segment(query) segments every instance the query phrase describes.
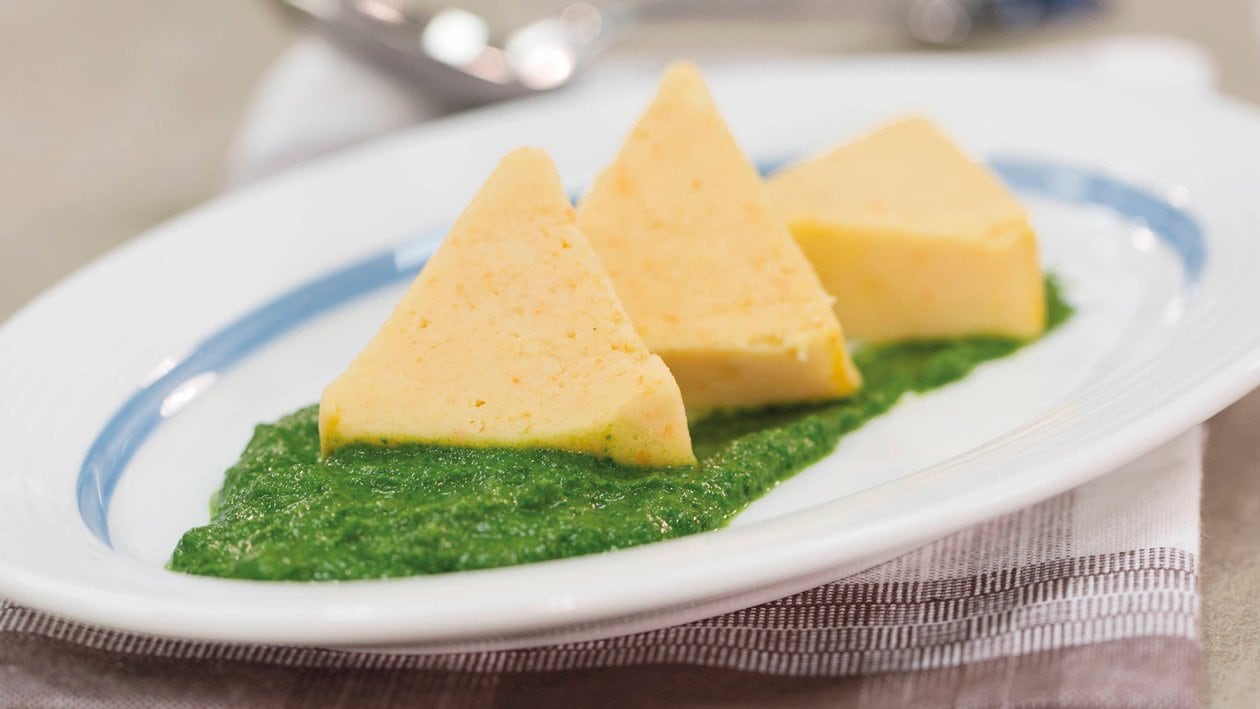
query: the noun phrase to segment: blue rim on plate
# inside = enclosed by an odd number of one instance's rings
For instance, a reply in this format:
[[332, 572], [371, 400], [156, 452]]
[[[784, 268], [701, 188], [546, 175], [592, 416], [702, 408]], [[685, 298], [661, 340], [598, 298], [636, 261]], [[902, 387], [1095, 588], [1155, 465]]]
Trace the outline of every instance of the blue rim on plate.
[[[435, 227], [399, 246], [351, 264], [292, 289], [219, 330], [198, 345], [186, 358], [140, 389], [116, 411], [92, 443], [81, 466], [76, 487], [79, 514], [87, 528], [105, 544], [111, 546], [108, 519], [109, 504], [122, 473], [139, 447], [175, 409], [167, 402], [188, 392], [187, 383], [225, 372], [252, 353], [297, 326], [340, 305], [394, 283], [415, 276], [446, 232], [446, 227]], [[1073, 203], [1105, 207], [1150, 229], [1179, 258], [1187, 289], [1198, 282], [1208, 255], [1201, 227], [1190, 212], [1149, 191], [1090, 170], [1038, 160], [999, 157], [988, 164], [1017, 192]]]

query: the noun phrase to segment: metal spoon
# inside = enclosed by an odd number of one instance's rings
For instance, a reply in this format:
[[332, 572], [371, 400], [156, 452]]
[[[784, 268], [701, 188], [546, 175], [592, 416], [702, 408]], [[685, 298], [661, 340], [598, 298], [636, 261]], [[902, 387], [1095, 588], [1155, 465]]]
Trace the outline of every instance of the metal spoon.
[[[371, 55], [375, 60], [421, 82], [429, 92], [444, 96], [454, 106], [486, 103], [558, 88], [570, 82], [598, 53], [625, 36], [647, 25], [691, 21], [796, 22], [852, 22], [858, 20], [888, 23], [903, 28], [908, 37], [933, 45], [959, 44], [980, 27], [997, 24], [1030, 24], [1043, 18], [1035, 10], [1062, 12], [1064, 4], [1076, 7], [1095, 4], [1086, 0], [777, 0], [624, 0], [596, 5], [584, 2], [567, 3], [560, 11], [496, 32], [488, 18], [467, 9], [452, 7], [434, 11], [434, 3], [417, 0], [281, 0], [316, 18], [333, 36]], [[1015, 5], [1024, 12], [1017, 14], [1008, 11]]]

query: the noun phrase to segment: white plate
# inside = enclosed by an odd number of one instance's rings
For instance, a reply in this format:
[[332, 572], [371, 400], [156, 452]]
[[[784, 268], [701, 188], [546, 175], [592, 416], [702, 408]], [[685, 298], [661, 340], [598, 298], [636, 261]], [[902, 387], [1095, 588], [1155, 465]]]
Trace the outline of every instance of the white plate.
[[1260, 221], [1260, 119], [1221, 99], [1177, 106], [1138, 102], [1084, 87], [972, 64], [848, 63], [779, 64], [712, 77], [717, 98], [749, 153], [764, 162], [821, 148], [911, 109], [931, 115], [978, 155], [990, 158], [1032, 206], [1048, 268], [1059, 274], [1078, 313], [1064, 328], [1014, 357], [985, 366], [962, 383], [906, 402], [844, 441], [837, 452], [757, 502], [728, 529], [623, 551], [519, 567], [385, 581], [314, 584], [247, 582], [185, 576], [162, 568], [180, 532], [207, 519], [207, 500], [255, 424], [310, 402], [373, 331], [403, 282], [504, 151], [524, 143], [550, 149], [570, 185], [581, 186], [612, 154], [652, 90], [652, 79], [504, 107], [423, 128], [218, 200], [137, 239], [42, 295], [0, 330], [0, 427], [5, 453], [0, 478], [0, 595], [75, 619], [135, 631], [212, 640], [386, 646], [416, 650], [510, 646], [608, 635], [698, 618], [790, 593], [867, 566], [935, 537], [1067, 490], [1122, 463], [1214, 413], [1260, 382], [1260, 257], [1254, 232]]

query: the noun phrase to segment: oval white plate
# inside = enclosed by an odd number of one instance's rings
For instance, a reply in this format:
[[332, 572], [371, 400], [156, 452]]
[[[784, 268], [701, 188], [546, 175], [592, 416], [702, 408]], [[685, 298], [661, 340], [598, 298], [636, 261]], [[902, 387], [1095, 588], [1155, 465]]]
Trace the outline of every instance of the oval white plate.
[[1059, 274], [1078, 313], [1065, 327], [1014, 357], [987, 365], [960, 384], [907, 401], [844, 441], [838, 451], [754, 504], [729, 529], [622, 551], [519, 567], [396, 580], [324, 584], [242, 582], [180, 575], [162, 568], [181, 531], [207, 520], [207, 501], [256, 424], [310, 402], [374, 330], [399, 289], [502, 153], [524, 143], [548, 148], [572, 186], [581, 186], [612, 154], [653, 88], [651, 79], [508, 106], [429, 126], [225, 197], [136, 239], [47, 292], [0, 329], [0, 428], [5, 454], [0, 476], [0, 595], [79, 620], [143, 632], [213, 640], [374, 646], [413, 651], [501, 647], [610, 635], [693, 619], [780, 596], [852, 572], [951, 531], [1064, 491], [1145, 451], [1215, 412], [1260, 382], [1260, 257], [1253, 232], [1260, 219], [1260, 119], [1223, 99], [1177, 106], [1126, 99], [1089, 88], [966, 63], [852, 62], [785, 64], [712, 77], [716, 96], [750, 155], [767, 162], [820, 149], [909, 110], [927, 113], [1006, 176], [1034, 210], [1047, 268]]

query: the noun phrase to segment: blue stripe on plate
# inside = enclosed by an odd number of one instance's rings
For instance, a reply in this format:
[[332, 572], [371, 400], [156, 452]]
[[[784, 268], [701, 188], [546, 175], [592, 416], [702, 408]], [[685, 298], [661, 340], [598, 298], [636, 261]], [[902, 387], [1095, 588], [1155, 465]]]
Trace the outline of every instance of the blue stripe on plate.
[[390, 251], [347, 266], [293, 289], [223, 328], [198, 345], [188, 357], [150, 384], [142, 388], [115, 413], [90, 447], [78, 476], [77, 495], [80, 514], [89, 529], [108, 544], [109, 532], [107, 513], [110, 500], [123, 470], [139, 447], [164, 419], [161, 411], [163, 403], [187, 382], [206, 373], [222, 373], [242, 359], [296, 326], [338, 305], [414, 274], [424, 262], [413, 258], [400, 258]]
[[1125, 217], [1141, 221], [1180, 258], [1188, 286], [1198, 282], [1206, 261], [1206, 247], [1201, 227], [1191, 214], [1148, 191], [1087, 170], [1048, 164], [1041, 161], [1012, 158], [998, 158], [990, 161], [990, 166], [1017, 192], [1040, 195], [1070, 202], [1104, 206]]
[[[118, 481], [135, 452], [165, 419], [161, 405], [195, 378], [225, 372], [258, 349], [305, 322], [355, 298], [415, 275], [447, 229], [441, 226], [394, 249], [359, 261], [295, 288], [229, 324], [198, 345], [189, 356], [154, 381], [140, 389], [116, 411], [90, 447], [79, 472], [77, 483], [78, 508], [85, 524], [92, 533], [109, 546], [108, 507]], [[1034, 160], [1003, 158], [991, 161], [991, 165], [1016, 191], [1075, 203], [1105, 206], [1125, 217], [1140, 220], [1180, 258], [1188, 287], [1199, 279], [1207, 256], [1202, 230], [1190, 214], [1157, 195], [1091, 171]], [[784, 161], [763, 164], [766, 172]]]

